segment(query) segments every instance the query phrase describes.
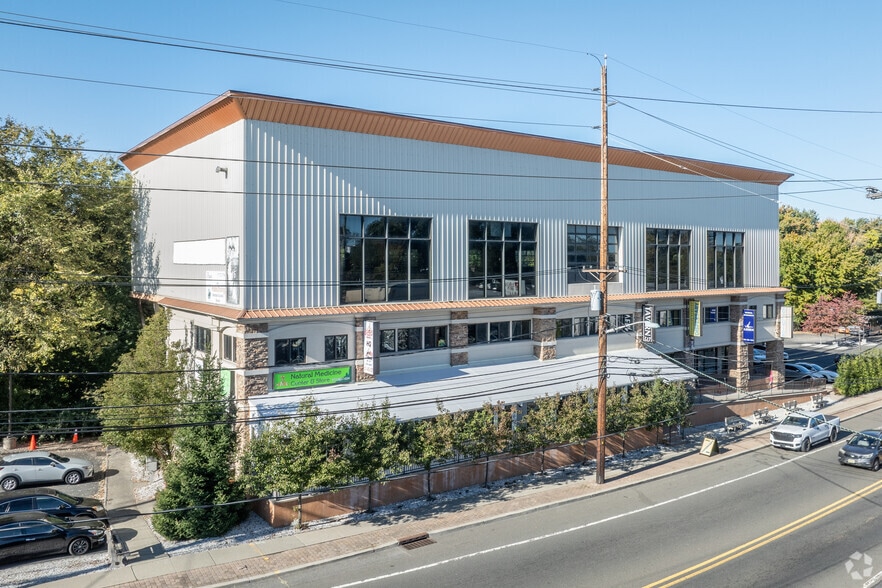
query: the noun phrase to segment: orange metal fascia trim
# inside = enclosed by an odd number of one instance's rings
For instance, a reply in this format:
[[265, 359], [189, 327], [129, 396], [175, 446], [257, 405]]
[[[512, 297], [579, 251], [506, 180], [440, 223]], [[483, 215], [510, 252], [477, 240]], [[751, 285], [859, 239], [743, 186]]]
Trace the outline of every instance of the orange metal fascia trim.
[[[121, 161], [132, 171], [159, 157], [242, 119], [270, 122], [448, 144], [590, 162], [600, 162], [599, 145], [387, 113], [243, 92], [229, 91], [138, 145], [121, 157]], [[616, 148], [609, 148], [609, 164], [614, 165], [775, 185], [779, 185], [788, 179], [792, 174], [681, 157]]]

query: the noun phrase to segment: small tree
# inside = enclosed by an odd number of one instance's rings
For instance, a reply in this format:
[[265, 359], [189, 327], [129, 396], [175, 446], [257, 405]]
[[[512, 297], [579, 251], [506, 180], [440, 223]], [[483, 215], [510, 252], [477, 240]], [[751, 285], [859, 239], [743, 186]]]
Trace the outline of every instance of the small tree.
[[532, 407], [522, 420], [523, 440], [528, 450], [540, 449], [540, 473], [544, 472], [545, 458], [545, 451], [550, 445], [561, 442], [560, 425], [558, 418], [561, 399], [559, 394], [552, 396], [546, 395], [536, 399]]
[[153, 456], [162, 461], [167, 461], [171, 455], [171, 446], [174, 430], [166, 425], [175, 422], [180, 399], [182, 359], [178, 348], [168, 346], [169, 328], [169, 312], [161, 309], [148, 320], [138, 339], [134, 349], [120, 357], [113, 375], [95, 395], [104, 432], [103, 436], [105, 441], [127, 451], [143, 457]]
[[495, 404], [485, 402], [481, 409], [468, 413], [457, 413], [460, 419], [454, 421], [457, 436], [456, 447], [463, 454], [474, 459], [483, 457], [485, 461], [485, 487], [489, 482], [489, 469], [490, 457], [500, 453], [508, 448], [512, 441], [512, 420], [511, 413], [501, 401]]
[[[359, 406], [358, 411], [344, 418], [340, 429], [342, 454], [347, 466], [347, 471], [354, 479], [366, 479], [371, 483], [384, 480], [389, 472], [400, 469], [409, 460], [406, 452], [402, 451], [399, 425], [389, 411], [388, 401], [378, 408], [375, 404]], [[368, 512], [372, 511], [372, 484], [368, 485]]]
[[181, 540], [221, 536], [238, 523], [244, 510], [241, 504], [242, 495], [239, 486], [232, 480], [233, 472], [232, 466], [236, 449], [233, 415], [221, 381], [219, 365], [207, 356], [203, 361], [202, 368], [188, 384], [187, 402], [182, 410], [183, 426], [175, 430], [173, 459], [167, 463], [164, 472], [166, 487], [158, 493], [153, 521], [156, 531], [169, 539]]
[[852, 325], [865, 326], [866, 320], [864, 313], [863, 303], [852, 292], [847, 292], [838, 297], [821, 296], [818, 301], [806, 307], [806, 318], [802, 325], [802, 330], [820, 335], [836, 331], [838, 327]]
[[405, 430], [407, 451], [412, 461], [422, 466], [426, 472], [427, 490], [427, 499], [432, 499], [431, 475], [432, 465], [437, 461], [445, 460], [451, 458], [454, 452], [455, 430], [453, 415], [438, 402], [438, 415], [434, 418], [407, 424]]

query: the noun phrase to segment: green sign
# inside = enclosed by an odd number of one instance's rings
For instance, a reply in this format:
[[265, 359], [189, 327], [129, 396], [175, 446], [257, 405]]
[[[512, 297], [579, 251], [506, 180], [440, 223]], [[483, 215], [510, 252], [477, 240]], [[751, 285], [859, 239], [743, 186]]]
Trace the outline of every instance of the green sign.
[[273, 390], [279, 390], [305, 388], [319, 386], [323, 386], [351, 382], [351, 366], [339, 367], [276, 373], [273, 374]]

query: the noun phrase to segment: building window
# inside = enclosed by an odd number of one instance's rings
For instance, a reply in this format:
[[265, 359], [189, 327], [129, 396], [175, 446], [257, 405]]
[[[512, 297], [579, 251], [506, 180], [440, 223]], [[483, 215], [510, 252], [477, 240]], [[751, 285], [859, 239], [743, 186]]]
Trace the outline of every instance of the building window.
[[429, 327], [418, 327], [380, 330], [380, 353], [391, 353], [407, 351], [415, 351], [447, 347], [447, 340], [448, 326], [431, 326]]
[[469, 298], [485, 298], [531, 296], [536, 296], [536, 243], [537, 225], [533, 223], [469, 221], [469, 244], [468, 259], [469, 281]]
[[704, 308], [704, 323], [721, 323], [729, 321], [729, 306], [712, 306]]
[[341, 275], [341, 304], [372, 302], [430, 300], [431, 219], [421, 218], [341, 215], [340, 237]]
[[662, 327], [683, 326], [683, 309], [669, 309], [667, 310], [658, 310], [656, 316], [656, 322]]
[[222, 358], [227, 361], [236, 362], [237, 358], [236, 339], [231, 335], [224, 334], [222, 337]]
[[[600, 227], [591, 225], [567, 225], [568, 283], [599, 282], [599, 273], [586, 272], [582, 269], [599, 269], [599, 255]], [[609, 227], [607, 243], [608, 269], [616, 268], [618, 252], [618, 227]], [[617, 273], [609, 277], [614, 280]]]
[[208, 328], [193, 325], [193, 351], [206, 352], [210, 349], [211, 339], [211, 334]]
[[306, 355], [306, 338], [294, 338], [292, 339], [280, 339], [275, 341], [275, 365], [279, 366], [305, 363]]
[[765, 304], [762, 308], [762, 319], [775, 319], [775, 304]]
[[556, 320], [556, 339], [597, 335], [598, 331], [597, 322], [597, 317], [579, 317]]
[[691, 234], [689, 230], [667, 229], [647, 229], [646, 238], [646, 291], [689, 290], [689, 263]]
[[530, 339], [531, 337], [531, 319], [518, 321], [508, 321], [484, 323], [476, 323], [468, 325], [468, 343], [473, 344], [492, 343]]
[[348, 335], [333, 335], [325, 337], [325, 361], [328, 362], [348, 359]]
[[735, 288], [744, 286], [744, 233], [739, 232], [707, 231], [707, 288]]
[[727, 351], [726, 347], [715, 347], [713, 348], [699, 349], [694, 351], [697, 357], [697, 363], [696, 368], [701, 372], [707, 374], [726, 374], [728, 371], [728, 366]]

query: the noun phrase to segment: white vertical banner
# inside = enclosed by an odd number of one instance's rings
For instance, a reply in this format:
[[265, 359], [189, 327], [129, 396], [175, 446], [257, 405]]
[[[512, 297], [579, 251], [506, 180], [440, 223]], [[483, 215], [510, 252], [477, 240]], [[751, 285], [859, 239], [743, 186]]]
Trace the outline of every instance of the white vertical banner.
[[642, 310], [642, 319], [643, 323], [642, 328], [642, 340], [645, 342], [650, 343], [654, 342], [654, 330], [648, 323], [653, 322], [655, 309], [654, 305], [643, 305]]
[[781, 338], [793, 338], [793, 308], [790, 306], [782, 306], [779, 317], [780, 334]]
[[379, 332], [379, 325], [378, 321], [364, 321], [364, 331], [363, 335], [364, 343], [364, 373], [370, 375], [377, 375], [379, 372], [379, 358], [376, 353], [377, 347], [377, 339]]

